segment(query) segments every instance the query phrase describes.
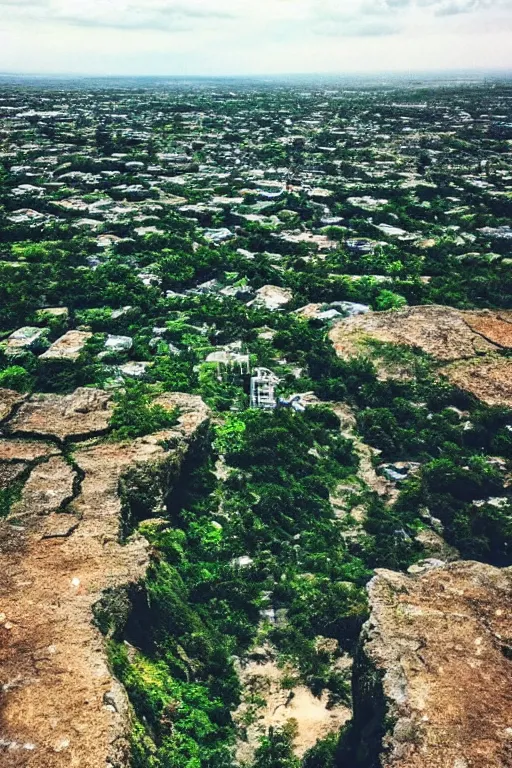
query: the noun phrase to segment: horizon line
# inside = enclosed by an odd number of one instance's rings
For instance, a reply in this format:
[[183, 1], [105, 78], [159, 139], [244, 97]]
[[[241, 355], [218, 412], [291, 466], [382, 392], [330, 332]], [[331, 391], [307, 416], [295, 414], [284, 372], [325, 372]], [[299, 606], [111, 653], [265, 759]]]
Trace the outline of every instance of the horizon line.
[[159, 78], [184, 79], [191, 78], [195, 79], [260, 78], [289, 78], [312, 77], [367, 77], [401, 75], [413, 77], [435, 75], [477, 75], [512, 75], [512, 64], [501, 67], [482, 67], [415, 69], [388, 69], [340, 71], [296, 72], [220, 73], [216, 74], [200, 73], [171, 73], [167, 74], [159, 73], [106, 73], [52, 71], [44, 72], [0, 70], [0, 77], [7, 77], [64, 78], [68, 79], [79, 78], [120, 78]]

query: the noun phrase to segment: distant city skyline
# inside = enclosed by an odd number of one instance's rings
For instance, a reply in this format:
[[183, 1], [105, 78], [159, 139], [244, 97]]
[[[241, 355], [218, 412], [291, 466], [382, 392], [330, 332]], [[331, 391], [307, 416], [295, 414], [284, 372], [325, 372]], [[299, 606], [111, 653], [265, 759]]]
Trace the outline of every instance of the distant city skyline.
[[0, 0], [0, 71], [16, 73], [115, 75], [249, 75], [340, 72], [432, 71], [456, 69], [512, 69], [512, 0], [254, 0], [47, 0]]

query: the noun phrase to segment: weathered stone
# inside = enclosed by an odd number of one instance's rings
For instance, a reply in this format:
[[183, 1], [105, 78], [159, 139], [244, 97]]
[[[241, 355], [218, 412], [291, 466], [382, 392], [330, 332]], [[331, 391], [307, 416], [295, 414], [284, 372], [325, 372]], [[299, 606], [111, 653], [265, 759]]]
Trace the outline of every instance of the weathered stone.
[[65, 538], [71, 535], [77, 528], [79, 524], [79, 519], [68, 514], [54, 513], [44, 520], [41, 530], [41, 536], [43, 539], [60, 538]]
[[12, 333], [8, 338], [6, 346], [6, 354], [16, 354], [22, 351], [31, 349], [37, 346], [42, 341], [42, 337], [47, 333], [46, 329], [36, 328], [38, 327], [25, 326]]
[[371, 614], [363, 629], [354, 671], [354, 735], [362, 764], [394, 768], [450, 768], [461, 765], [501, 768], [512, 764], [512, 742], [507, 733], [511, 720], [512, 648], [512, 568], [500, 569], [476, 562], [459, 562], [446, 565], [438, 564], [415, 576], [379, 570], [368, 586]]
[[15, 461], [32, 462], [59, 453], [58, 448], [51, 443], [33, 440], [15, 439], [0, 438], [0, 461], [7, 462]]
[[15, 407], [22, 402], [27, 396], [12, 390], [2, 388], [0, 391], [0, 422], [6, 420], [12, 413]]
[[512, 348], [512, 311], [502, 311], [496, 312], [487, 310], [479, 311], [464, 313], [464, 318], [473, 331], [483, 336], [492, 343], [504, 348]]
[[8, 423], [6, 431], [18, 435], [36, 435], [53, 437], [62, 440], [101, 434], [107, 431], [112, 411], [111, 396], [107, 393], [101, 390], [90, 388], [79, 388], [69, 395], [41, 394], [34, 395], [22, 405], [15, 417]]
[[73, 497], [74, 485], [77, 478], [76, 473], [62, 456], [52, 456], [45, 462], [37, 465], [32, 471], [23, 489], [20, 501], [11, 508], [11, 514], [17, 518], [29, 516], [47, 515], [64, 507]]
[[129, 351], [133, 346], [133, 340], [131, 337], [115, 335], [108, 335], [105, 341], [105, 350], [109, 352], [118, 352]]
[[[0, 651], [2, 681], [18, 681], [16, 685], [4, 689], [2, 701], [2, 737], [6, 743], [34, 743], [34, 751], [20, 753], [23, 762], [13, 762], [14, 750], [7, 750], [8, 766], [28, 768], [68, 768], [72, 765], [88, 768], [129, 765], [130, 717], [126, 695], [108, 667], [105, 639], [93, 622], [93, 608], [108, 591], [113, 594], [122, 589], [127, 594], [144, 575], [149, 561], [148, 543], [136, 533], [122, 546], [119, 541], [125, 497], [121, 498], [122, 480], [134, 470], [153, 484], [157, 501], [167, 496], [193, 441], [206, 431], [209, 413], [200, 399], [174, 394], [169, 399], [182, 407], [183, 414], [176, 428], [124, 443], [98, 442], [76, 447], [73, 455], [82, 477], [78, 496], [67, 508], [72, 514], [54, 514], [39, 519], [39, 527], [27, 526], [5, 550], [6, 554], [1, 560], [0, 601], [10, 631], [0, 628], [4, 644]], [[56, 407], [55, 396], [39, 401], [41, 422], [51, 422]], [[60, 470], [52, 458], [34, 472], [53, 466], [57, 473], [53, 480], [59, 484]], [[73, 418], [80, 419], [84, 414], [77, 410]]]
[[365, 340], [369, 338], [380, 341], [416, 347], [438, 359], [447, 361], [473, 357], [479, 354], [489, 353], [497, 350], [497, 346], [472, 330], [466, 321], [464, 312], [450, 307], [432, 305], [430, 306], [418, 306], [384, 312], [371, 312], [346, 318], [335, 325], [329, 334], [339, 356], [350, 357], [364, 349]]
[[24, 462], [15, 462], [13, 463], [0, 461], [0, 490], [5, 490], [11, 487], [23, 474], [28, 469], [28, 464]]
[[87, 341], [92, 337], [92, 333], [85, 331], [71, 330], [55, 341], [45, 353], [39, 357], [43, 360], [67, 360], [72, 362], [77, 360]]
[[431, 557], [438, 558], [445, 561], [452, 561], [459, 558], [459, 552], [453, 547], [447, 544], [440, 534], [429, 528], [424, 528], [418, 532], [415, 538], [423, 547], [427, 557]]
[[276, 310], [286, 305], [292, 300], [293, 296], [292, 292], [288, 289], [273, 285], [266, 285], [256, 291], [256, 297], [252, 303], [257, 306], [263, 306], [269, 310]]
[[367, 342], [373, 340], [418, 348], [445, 364], [438, 371], [454, 385], [469, 392], [489, 405], [512, 406], [512, 360], [499, 354], [512, 346], [512, 312], [500, 311], [463, 311], [444, 306], [426, 306], [418, 306], [378, 313], [374, 312], [344, 319], [333, 327], [329, 335], [339, 357], [348, 358], [361, 354], [371, 356], [381, 378], [410, 378], [407, 361], [401, 363], [400, 359], [391, 362], [384, 357], [380, 359], [378, 350], [372, 351]]
[[125, 377], [139, 379], [144, 378], [151, 363], [143, 361], [131, 361], [122, 365], [118, 367], [119, 372]]
[[512, 407], [512, 359], [493, 355], [475, 359], [458, 361], [442, 368], [441, 373], [448, 378], [451, 383], [469, 392], [488, 405]]

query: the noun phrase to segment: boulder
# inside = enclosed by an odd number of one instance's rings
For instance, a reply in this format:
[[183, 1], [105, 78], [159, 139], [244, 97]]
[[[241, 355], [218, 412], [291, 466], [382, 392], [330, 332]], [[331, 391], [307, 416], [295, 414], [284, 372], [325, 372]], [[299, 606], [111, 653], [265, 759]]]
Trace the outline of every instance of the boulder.
[[[149, 547], [145, 539], [135, 532], [123, 544], [119, 542], [131, 515], [131, 490], [147, 489], [148, 515], [161, 514], [192, 445], [208, 428], [209, 411], [200, 399], [174, 393], [169, 396], [169, 407], [179, 404], [183, 412], [177, 427], [127, 442], [91, 441], [74, 446], [73, 457], [80, 481], [74, 488], [74, 498], [65, 509], [35, 518], [35, 525], [9, 526], [9, 521], [0, 521], [0, 544], [8, 538], [1, 560], [0, 601], [2, 608], [0, 619], [2, 698], [2, 724], [0, 764], [15, 768], [129, 766], [130, 709], [126, 694], [109, 667], [106, 640], [93, 619], [102, 613], [121, 631], [130, 613], [132, 595], [136, 593], [149, 565]], [[60, 435], [83, 430], [83, 419], [97, 414], [82, 391], [68, 398], [47, 395], [37, 400], [37, 423]], [[21, 499], [33, 498], [39, 510], [48, 508], [50, 490], [58, 491], [61, 499], [69, 490], [72, 470], [57, 455], [34, 469]], [[108, 413], [108, 397], [87, 389], [101, 414]], [[24, 412], [24, 426], [36, 417], [30, 412]], [[63, 414], [65, 402], [71, 414], [69, 423]], [[82, 423], [72, 428], [73, 419]], [[54, 417], [60, 426], [53, 426]]]
[[114, 335], [108, 335], [105, 342], [105, 350], [109, 352], [120, 352], [129, 351], [133, 346], [133, 340], [131, 337]]
[[47, 329], [27, 326], [19, 329], [12, 333], [8, 338], [5, 350], [8, 355], [16, 354], [22, 351], [34, 349], [40, 343], [47, 332], [46, 330]]
[[273, 311], [285, 306], [292, 300], [293, 296], [292, 292], [288, 289], [273, 285], [266, 285], [256, 291], [256, 297], [251, 304], [258, 306], [264, 307], [269, 310]]
[[371, 615], [363, 629], [354, 668], [354, 717], [352, 730], [354, 766], [380, 766], [384, 768], [444, 768], [469, 767], [502, 768], [512, 764], [511, 700], [512, 678], [512, 568], [500, 569], [477, 562], [455, 562], [447, 565], [438, 560], [432, 560], [410, 575], [379, 569], [368, 587]]
[[40, 359], [47, 360], [51, 360], [68, 361], [73, 362], [77, 360], [87, 341], [91, 338], [93, 334], [87, 331], [71, 330], [55, 341], [45, 353], [40, 356]]
[[[367, 338], [390, 343], [401, 344], [418, 348], [440, 360], [447, 361], [473, 357], [498, 350], [497, 345], [473, 331], [467, 322], [463, 311], [444, 306], [431, 305], [410, 307], [382, 312], [373, 312], [352, 316], [340, 321], [329, 333], [339, 357], [350, 357], [358, 353]], [[473, 319], [475, 313], [470, 313]]]
[[512, 359], [495, 355], [490, 355], [483, 358], [476, 358], [454, 362], [442, 368], [441, 373], [453, 384], [469, 392], [489, 406], [499, 406], [512, 407]]

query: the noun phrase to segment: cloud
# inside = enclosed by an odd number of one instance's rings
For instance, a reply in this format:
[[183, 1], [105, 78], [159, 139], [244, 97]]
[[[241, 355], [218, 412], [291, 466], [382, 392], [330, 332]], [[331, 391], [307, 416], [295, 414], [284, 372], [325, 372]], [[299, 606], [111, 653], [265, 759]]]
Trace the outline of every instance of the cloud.
[[0, 7], [6, 8], [7, 19], [93, 28], [116, 28], [122, 30], [148, 30], [172, 32], [187, 29], [218, 28], [249, 25], [254, 30], [263, 29], [271, 35], [281, 32], [287, 34], [287, 26], [301, 31], [304, 35], [316, 34], [323, 36], [382, 36], [395, 34], [404, 29], [414, 12], [418, 9], [432, 17], [466, 14], [497, 7], [508, 7], [512, 0], [228, 0], [0, 0]]
[[[404, 68], [428, 68], [484, 65], [484, 61], [512, 66], [512, 48], [504, 42], [512, 24], [512, 0], [0, 0], [0, 68], [9, 71], [54, 71], [136, 73], [210, 73], [315, 71]], [[482, 46], [479, 41], [487, 34], [487, 42]]]
[[234, 3], [229, 0], [182, 0], [147, 0], [136, 2], [132, 0], [0, 0], [0, 6], [9, 6], [13, 18], [38, 22], [67, 24], [82, 27], [102, 27], [109, 28], [169, 30], [183, 26], [185, 22], [193, 23], [208, 22], [215, 19], [228, 20], [236, 17]]
[[442, 16], [463, 14], [472, 13], [487, 9], [491, 7], [488, 0], [417, 0], [418, 7], [427, 9], [436, 16]]
[[402, 22], [398, 19], [392, 17], [383, 19], [362, 17], [364, 18], [349, 18], [334, 20], [316, 22], [312, 31], [318, 35], [336, 37], [378, 37], [398, 34], [403, 28]]

